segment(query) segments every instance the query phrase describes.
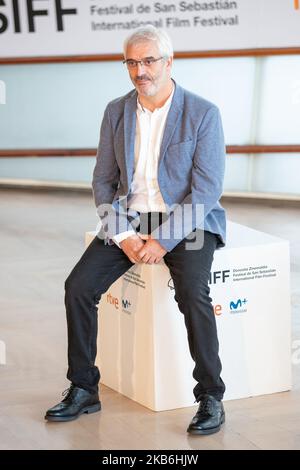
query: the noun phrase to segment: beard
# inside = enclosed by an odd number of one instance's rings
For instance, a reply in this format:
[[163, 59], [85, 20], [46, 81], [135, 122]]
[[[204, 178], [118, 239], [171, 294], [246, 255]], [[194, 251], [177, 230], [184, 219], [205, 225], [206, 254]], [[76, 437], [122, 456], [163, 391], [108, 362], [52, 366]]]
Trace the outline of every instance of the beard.
[[158, 81], [156, 78], [152, 78], [144, 74], [145, 75], [138, 76], [131, 80], [133, 84], [139, 93], [145, 96], [153, 96], [157, 93], [158, 87]]

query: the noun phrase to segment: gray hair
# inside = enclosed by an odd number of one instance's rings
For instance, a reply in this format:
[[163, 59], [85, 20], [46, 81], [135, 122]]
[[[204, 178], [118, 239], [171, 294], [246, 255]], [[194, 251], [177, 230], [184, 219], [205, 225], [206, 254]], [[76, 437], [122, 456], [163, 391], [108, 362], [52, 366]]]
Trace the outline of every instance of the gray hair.
[[160, 52], [161, 56], [166, 58], [173, 57], [173, 48], [171, 40], [168, 34], [163, 30], [157, 28], [150, 24], [149, 25], [143, 26], [137, 29], [126, 38], [124, 42], [124, 57], [126, 54], [127, 47], [138, 42], [152, 41], [156, 42]]

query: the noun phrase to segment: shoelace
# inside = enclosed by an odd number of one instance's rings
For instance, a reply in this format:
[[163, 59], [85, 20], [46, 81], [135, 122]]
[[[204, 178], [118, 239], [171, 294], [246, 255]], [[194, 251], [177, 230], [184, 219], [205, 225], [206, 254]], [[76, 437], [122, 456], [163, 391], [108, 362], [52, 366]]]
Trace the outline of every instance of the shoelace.
[[64, 400], [68, 399], [72, 392], [75, 386], [72, 383], [69, 388], [65, 389], [62, 393], [62, 396], [66, 397], [64, 399]]
[[205, 400], [201, 400], [199, 409], [197, 413], [197, 414], [202, 415], [210, 415], [211, 413], [212, 405], [211, 400], [207, 399], [203, 399]]

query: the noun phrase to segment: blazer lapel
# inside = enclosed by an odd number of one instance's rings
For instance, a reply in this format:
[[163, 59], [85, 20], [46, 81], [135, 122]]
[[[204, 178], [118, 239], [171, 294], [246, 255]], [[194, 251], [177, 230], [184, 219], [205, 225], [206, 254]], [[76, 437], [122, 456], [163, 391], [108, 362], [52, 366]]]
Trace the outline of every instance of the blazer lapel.
[[183, 108], [183, 89], [174, 82], [175, 86], [175, 90], [167, 118], [164, 132], [161, 145], [160, 152], [159, 161], [158, 165], [160, 165], [165, 155], [168, 146], [170, 142], [178, 122], [181, 117]]
[[127, 177], [128, 187], [128, 191], [129, 191], [132, 179], [134, 167], [134, 145], [135, 141], [136, 121], [137, 92], [134, 90], [131, 96], [127, 99], [125, 103], [124, 114], [124, 135], [125, 157], [125, 165]]

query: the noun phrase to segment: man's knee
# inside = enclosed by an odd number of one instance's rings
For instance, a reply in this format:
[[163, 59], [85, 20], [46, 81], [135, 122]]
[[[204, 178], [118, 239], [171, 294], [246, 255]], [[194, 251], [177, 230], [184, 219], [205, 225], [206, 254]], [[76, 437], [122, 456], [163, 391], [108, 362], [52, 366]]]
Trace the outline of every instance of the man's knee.
[[91, 299], [97, 303], [100, 299], [102, 294], [107, 290], [107, 286], [105, 284], [105, 279], [100, 279], [95, 276], [91, 276], [81, 275], [81, 273], [73, 270], [69, 275], [65, 281], [64, 285], [65, 291], [65, 299]]
[[66, 297], [71, 296], [73, 296], [75, 293], [79, 295], [83, 287], [83, 283], [79, 280], [78, 276], [72, 271], [66, 279], [64, 285], [65, 293]]
[[175, 286], [175, 300], [182, 305], [187, 303], [192, 304], [198, 302], [210, 300], [209, 293], [210, 295], [210, 289], [208, 283], [204, 280], [198, 280], [196, 282], [189, 280], [185, 280], [187, 281], [180, 282], [176, 289]]

